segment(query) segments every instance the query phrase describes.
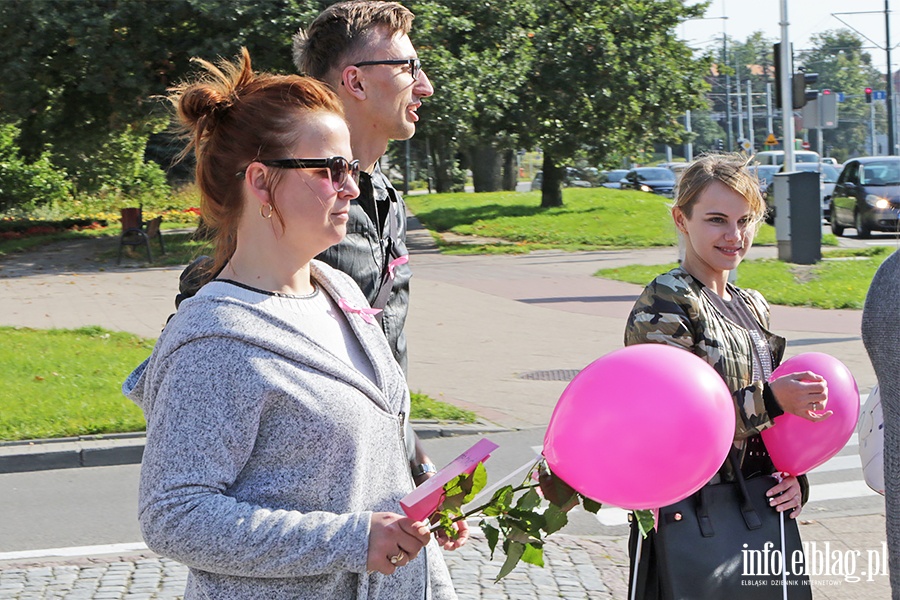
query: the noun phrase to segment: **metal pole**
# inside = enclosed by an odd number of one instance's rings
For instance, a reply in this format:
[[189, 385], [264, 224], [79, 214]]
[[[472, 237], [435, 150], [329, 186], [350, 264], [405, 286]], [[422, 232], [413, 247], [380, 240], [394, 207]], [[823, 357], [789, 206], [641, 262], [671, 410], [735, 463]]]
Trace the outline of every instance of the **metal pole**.
[[[690, 142], [690, 136], [688, 136], [689, 141], [687, 142], [685, 150], [685, 157], [687, 162], [691, 162], [693, 159], [693, 145], [691, 140]], [[691, 116], [691, 111], [686, 109], [685, 118], [685, 129], [689, 135], [692, 131]]]
[[870, 155], [874, 156], [878, 154], [877, 149], [877, 143], [875, 135], [875, 107], [874, 103], [869, 103], [870, 109], [869, 125], [871, 145], [871, 153]]
[[893, 88], [892, 76], [891, 55], [890, 27], [889, 18], [889, 0], [885, 0], [885, 8], [886, 46], [887, 74], [886, 102], [887, 106], [888, 134], [888, 155], [896, 155], [894, 127]]
[[779, 68], [782, 74], [781, 79], [781, 91], [783, 128], [784, 168], [786, 172], [794, 170], [794, 150], [793, 146], [794, 130], [792, 95], [792, 81], [793, 71], [790, 41], [788, 31], [789, 27], [787, 7], [787, 0], [781, 0], [781, 54]]
[[743, 118], [744, 118], [742, 102], [742, 96], [740, 92], [741, 87], [739, 77], [736, 86], [737, 111], [738, 139], [741, 140], [744, 138], [744, 133]]
[[[772, 105], [772, 82], [766, 82], [766, 107], [767, 129], [767, 133], [774, 135], [774, 117]], [[780, 57], [775, 57], [776, 64], [780, 63]]]
[[752, 82], [748, 78], [747, 83], [747, 108], [748, 130], [747, 138], [749, 142], [750, 147], [749, 151], [751, 154], [755, 152], [755, 147], [753, 119], [752, 90]]
[[730, 152], [734, 149], [733, 128], [731, 109], [731, 103], [730, 76], [727, 70], [728, 66], [727, 51], [727, 37], [723, 31], [723, 64], [726, 70], [725, 83], [726, 112], [727, 128], [727, 133], [726, 150]]
[[823, 94], [819, 93], [817, 99], [817, 148], [820, 158], [824, 156], [823, 147], [823, 136], [824, 128], [823, 130], [824, 122], [823, 115], [824, 105]]

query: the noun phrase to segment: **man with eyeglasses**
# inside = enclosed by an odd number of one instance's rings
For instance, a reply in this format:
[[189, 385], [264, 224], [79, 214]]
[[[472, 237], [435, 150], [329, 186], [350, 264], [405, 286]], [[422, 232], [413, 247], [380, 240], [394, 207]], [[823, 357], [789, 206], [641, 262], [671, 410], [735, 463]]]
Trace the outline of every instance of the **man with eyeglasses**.
[[[354, 0], [331, 5], [313, 20], [308, 29], [299, 31], [294, 37], [294, 62], [299, 72], [327, 82], [342, 100], [351, 135], [351, 148], [360, 165], [360, 196], [351, 203], [347, 233], [343, 241], [327, 250], [317, 258], [348, 274], [357, 282], [373, 308], [380, 309], [379, 320], [396, 359], [405, 373], [407, 369], [407, 347], [403, 329], [408, 311], [410, 270], [406, 245], [406, 210], [404, 202], [380, 168], [379, 161], [391, 140], [407, 140], [415, 134], [418, 108], [434, 91], [408, 35], [415, 15], [398, 3], [367, 0]], [[407, 434], [412, 474], [418, 485], [432, 475], [435, 469], [411, 428]], [[462, 546], [468, 535], [465, 523], [459, 522], [460, 540], [441, 540], [447, 550]]]
[[328, 83], [342, 99], [351, 134], [351, 145], [355, 159], [361, 161], [360, 196], [352, 203], [346, 238], [341, 243], [329, 249], [317, 258], [347, 273], [357, 281], [373, 308], [382, 309], [380, 321], [396, 359], [406, 373], [407, 367], [407, 347], [403, 330], [407, 313], [410, 272], [406, 244], [406, 210], [402, 199], [380, 168], [379, 161], [391, 140], [406, 140], [413, 136], [422, 99], [432, 95], [434, 90], [424, 72], [408, 35], [414, 15], [399, 3], [364, 0], [355, 0], [332, 5], [315, 18], [307, 30], [298, 32], [294, 38], [294, 61], [299, 71]]

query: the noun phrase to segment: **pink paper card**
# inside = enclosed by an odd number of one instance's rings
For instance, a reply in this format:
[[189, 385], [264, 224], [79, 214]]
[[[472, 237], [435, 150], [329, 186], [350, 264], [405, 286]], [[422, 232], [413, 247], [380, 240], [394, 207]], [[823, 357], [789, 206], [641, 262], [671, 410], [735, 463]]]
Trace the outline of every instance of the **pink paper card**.
[[469, 473], [473, 472], [478, 463], [487, 460], [492, 452], [499, 446], [487, 439], [483, 438], [413, 491], [402, 499], [400, 503], [406, 515], [418, 521], [426, 519], [437, 510], [443, 500], [444, 490], [444, 485], [462, 473]]

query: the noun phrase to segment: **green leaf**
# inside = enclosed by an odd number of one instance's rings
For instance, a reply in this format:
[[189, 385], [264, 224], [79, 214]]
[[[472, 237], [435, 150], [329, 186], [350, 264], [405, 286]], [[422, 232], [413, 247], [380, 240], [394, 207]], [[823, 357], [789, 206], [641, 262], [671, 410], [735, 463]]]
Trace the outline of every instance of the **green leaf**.
[[539, 467], [539, 484], [543, 495], [551, 504], [571, 510], [578, 503], [578, 496], [575, 490], [564, 481], [557, 476], [550, 472], [546, 464], [542, 462]]
[[436, 513], [440, 515], [440, 527], [450, 539], [456, 539], [459, 533], [455, 526], [454, 519], [450, 515], [445, 512]]
[[532, 510], [523, 510], [518, 508], [510, 509], [508, 514], [511, 519], [517, 526], [536, 538], [540, 538], [542, 529], [546, 528], [546, 521], [545, 516], [541, 513], [535, 512]]
[[543, 552], [542, 545], [527, 543], [521, 558], [521, 561], [538, 566], [544, 567]]
[[508, 527], [506, 530], [506, 536], [509, 541], [516, 543], [521, 543], [523, 544], [531, 542], [536, 539], [525, 530], [518, 526], [513, 525]]
[[588, 512], [595, 514], [602, 508], [602, 504], [582, 495], [582, 504], [584, 509]]
[[653, 511], [649, 510], [637, 510], [633, 512], [637, 521], [638, 527], [643, 537], [646, 538], [649, 533], [655, 526]]
[[486, 538], [491, 554], [490, 559], [493, 560], [494, 552], [499, 539], [500, 530], [482, 521], [480, 524], [482, 530]]
[[553, 504], [550, 504], [544, 513], [545, 523], [546, 523], [544, 529], [547, 535], [551, 534], [563, 528], [568, 522], [568, 517], [566, 511]]
[[534, 488], [531, 488], [519, 498], [516, 504], [516, 508], [518, 509], [527, 511], [535, 508], [541, 504], [541, 498]]
[[478, 493], [480, 493], [487, 483], [487, 473], [485, 468], [483, 462], [479, 462], [471, 475], [470, 482], [471, 487], [465, 497], [463, 503], [466, 504], [472, 501]]
[[505, 549], [507, 557], [498, 574], [495, 579], [495, 583], [500, 581], [500, 580], [511, 572], [522, 557], [526, 548], [525, 544], [512, 541], [505, 545]]
[[512, 486], [507, 485], [495, 492], [488, 506], [483, 511], [484, 516], [497, 516], [504, 514], [508, 511], [514, 495]]
[[441, 505], [441, 510], [451, 512], [457, 514], [461, 514], [461, 507], [466, 503], [473, 486], [473, 480], [471, 476], [464, 473], [447, 482], [444, 486], [445, 497]]

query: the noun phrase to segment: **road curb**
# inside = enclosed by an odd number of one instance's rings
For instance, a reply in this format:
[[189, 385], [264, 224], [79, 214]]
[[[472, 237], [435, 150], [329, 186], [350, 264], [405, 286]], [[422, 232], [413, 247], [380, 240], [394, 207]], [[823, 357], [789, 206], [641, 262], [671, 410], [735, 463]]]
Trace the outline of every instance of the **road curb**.
[[[142, 458], [145, 442], [144, 433], [129, 433], [29, 441], [0, 443], [0, 474], [27, 472], [84, 467], [94, 467], [139, 464]], [[471, 424], [425, 420], [413, 422], [413, 428], [422, 439], [502, 432], [508, 430], [481, 420]]]

